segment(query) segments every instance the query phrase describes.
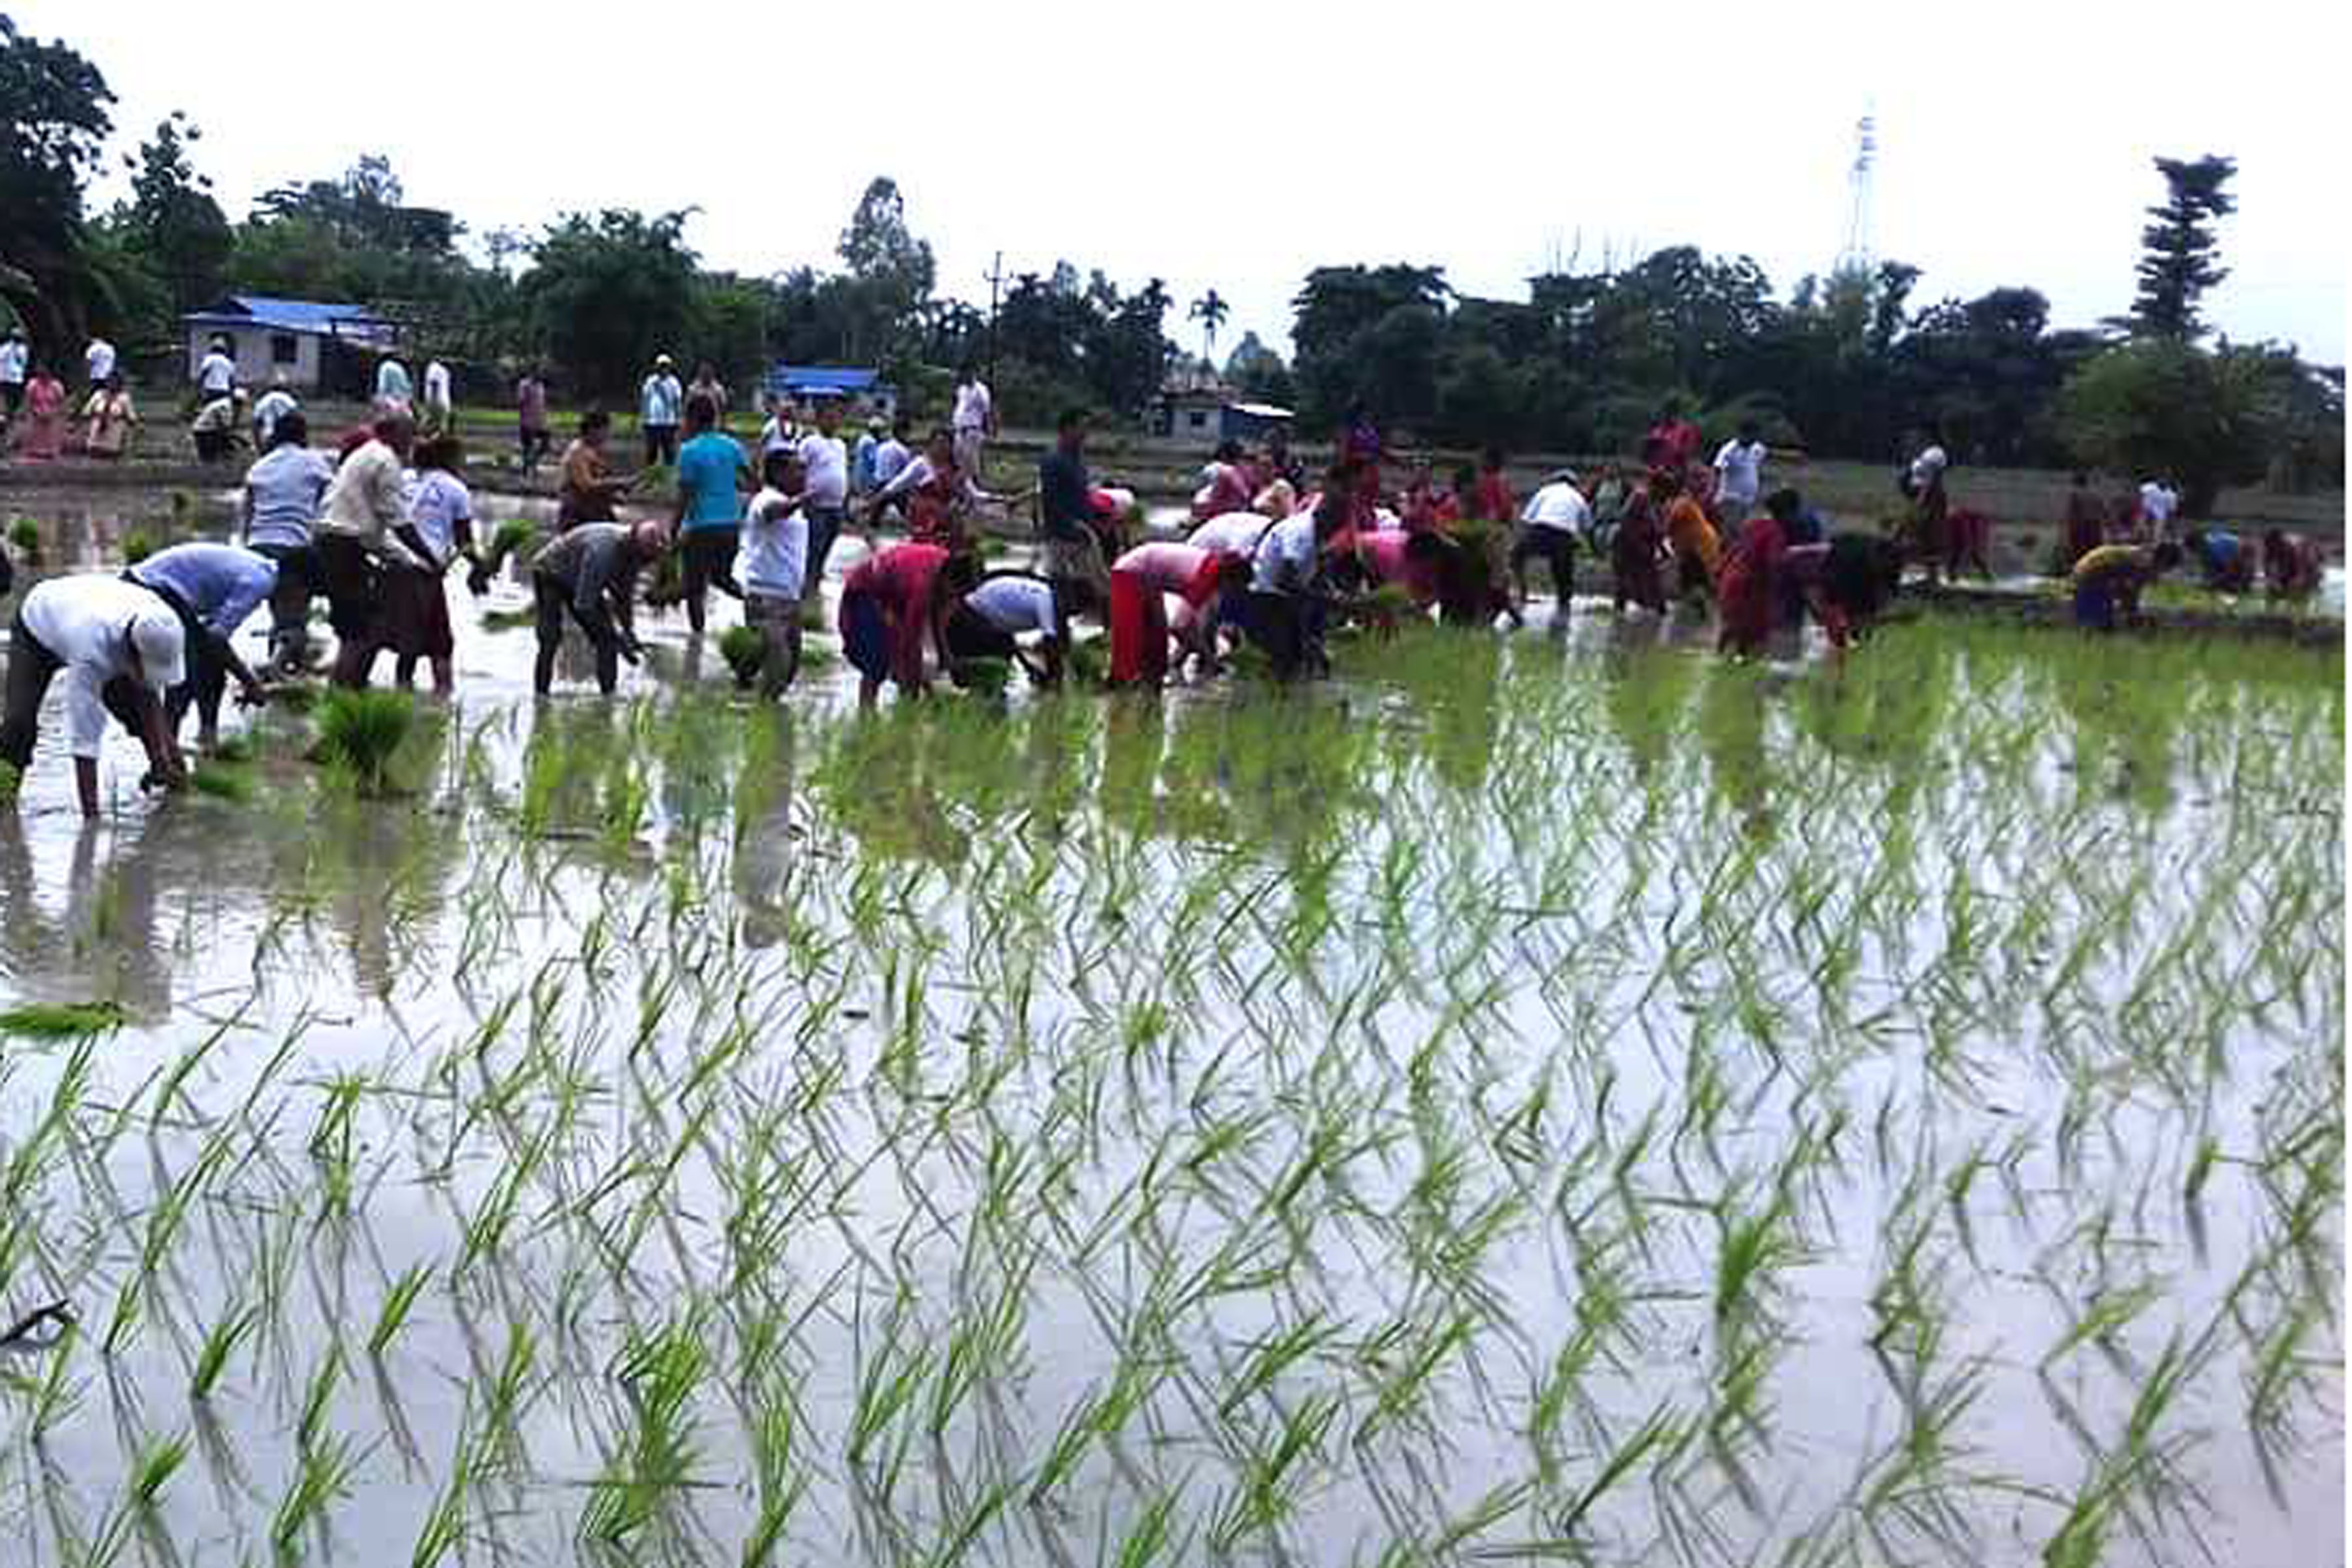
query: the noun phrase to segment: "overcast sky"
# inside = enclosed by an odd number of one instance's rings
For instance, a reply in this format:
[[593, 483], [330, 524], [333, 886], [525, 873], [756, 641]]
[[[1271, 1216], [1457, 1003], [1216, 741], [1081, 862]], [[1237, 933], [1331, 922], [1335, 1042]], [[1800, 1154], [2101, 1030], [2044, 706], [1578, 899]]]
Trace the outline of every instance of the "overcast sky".
[[2129, 303], [2142, 208], [2162, 195], [2153, 155], [2235, 155], [2240, 211], [2222, 230], [2230, 276], [2208, 309], [2232, 337], [2289, 339], [2329, 363], [2345, 358], [2344, 25], [2273, 0], [2185, 13], [2176, 32], [2164, 8], [2070, 5], [1591, 7], [1465, 0], [1396, 11], [1367, 4], [983, 5], [909, 7], [730, 5], [568, 7], [428, 1], [338, 11], [231, 3], [173, 6], [37, 0], [9, 6], [23, 31], [78, 47], [115, 88], [119, 151], [128, 152], [163, 113], [183, 108], [204, 128], [195, 156], [234, 220], [260, 189], [337, 173], [363, 152], [389, 154], [412, 202], [452, 210], [477, 233], [607, 205], [701, 208], [687, 233], [708, 264], [759, 273], [834, 262], [834, 242], [868, 178], [890, 174], [939, 259], [940, 290], [984, 304], [992, 255], [1012, 274], [1068, 259], [1132, 288], [1160, 275], [1179, 300], [1170, 332], [1198, 349], [1181, 307], [1212, 286], [1234, 303], [1218, 357], [1248, 328], [1286, 347], [1290, 297], [1316, 264], [1400, 260], [1441, 265], [1462, 291], [1514, 299], [1551, 257], [1629, 258], [1671, 243], [1755, 256], [1780, 290], [1833, 261], [1845, 232], [1855, 120], [1869, 106], [1878, 116], [1874, 248], [1923, 268], [1918, 302], [2015, 283], [2042, 289], [2059, 325], [2089, 324]]

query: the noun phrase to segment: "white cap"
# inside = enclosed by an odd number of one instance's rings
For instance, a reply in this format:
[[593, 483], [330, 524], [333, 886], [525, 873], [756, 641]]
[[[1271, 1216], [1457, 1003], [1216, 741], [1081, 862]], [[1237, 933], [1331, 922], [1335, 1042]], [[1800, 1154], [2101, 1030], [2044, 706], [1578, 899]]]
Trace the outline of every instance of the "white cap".
[[183, 682], [185, 678], [184, 632], [178, 616], [169, 609], [162, 607], [140, 611], [132, 619], [130, 628], [131, 638], [140, 660], [143, 683], [160, 694]]

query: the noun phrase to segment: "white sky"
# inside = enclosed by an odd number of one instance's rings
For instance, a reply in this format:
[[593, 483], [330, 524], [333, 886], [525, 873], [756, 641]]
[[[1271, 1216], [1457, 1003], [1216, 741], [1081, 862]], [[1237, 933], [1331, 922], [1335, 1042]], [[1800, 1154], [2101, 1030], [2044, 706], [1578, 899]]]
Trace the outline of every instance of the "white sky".
[[1370, 4], [992, 5], [819, 8], [778, 4], [571, 7], [425, 0], [333, 11], [223, 0], [204, 6], [38, 0], [9, 6], [24, 33], [66, 40], [97, 63], [115, 90], [119, 152], [174, 108], [203, 126], [196, 159], [234, 220], [260, 189], [336, 174], [363, 152], [389, 154], [412, 202], [451, 209], [476, 233], [604, 206], [701, 207], [687, 233], [708, 264], [754, 273], [835, 264], [834, 242], [870, 175], [898, 179], [914, 230], [934, 246], [941, 291], [985, 304], [990, 258], [1001, 248], [1007, 275], [1069, 259], [1132, 289], [1158, 274], [1179, 300], [1168, 330], [1198, 352], [1181, 307], [1212, 285], [1234, 303], [1218, 358], [1249, 328], [1286, 349], [1291, 295], [1313, 265], [1396, 260], [1440, 264], [1463, 291], [1516, 299], [1554, 249], [1629, 258], [1674, 242], [1756, 256], [1780, 292], [1832, 260], [1844, 233], [1854, 121], [1868, 103], [1878, 114], [1874, 248], [1925, 268], [1916, 303], [2012, 283], [2042, 289], [2059, 325], [2088, 325], [2128, 304], [2143, 207], [2162, 195], [2152, 155], [2234, 154], [2240, 210], [2222, 231], [2230, 277], [2207, 309], [2232, 337], [2288, 339], [2322, 362], [2344, 361], [2347, 270], [2342, 76], [2346, 30], [2336, 8], [2260, 0], [2224, 8], [2042, 5], [1591, 7], [1465, 0], [1408, 10]]

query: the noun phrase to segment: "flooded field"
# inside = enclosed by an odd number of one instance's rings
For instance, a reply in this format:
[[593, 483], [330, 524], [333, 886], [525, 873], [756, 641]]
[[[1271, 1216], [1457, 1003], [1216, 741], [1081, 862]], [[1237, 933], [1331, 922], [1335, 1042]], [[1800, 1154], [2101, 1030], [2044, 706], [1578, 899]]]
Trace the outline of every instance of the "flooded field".
[[[104, 767], [122, 809], [86, 830], [47, 745], [0, 830], [0, 991], [9, 1003], [114, 1004], [82, 1035], [0, 1037], [0, 1319], [63, 1300], [75, 1319], [0, 1350], [0, 1535], [8, 1563], [2341, 1563], [2344, 731], [2342, 649], [2081, 638], [1954, 616], [1895, 626], [1844, 666], [1723, 667], [1651, 623], [1581, 614], [1563, 635], [1421, 635], [1345, 646], [1328, 686], [906, 703], [861, 719], [836, 663], [772, 709], [741, 700], [671, 612], [619, 699], [529, 697], [530, 631], [488, 631], [458, 587], [458, 700], [421, 710], [391, 798], [362, 798], [306, 761], [308, 721], [273, 710], [231, 795], [135, 800], [136, 749], [117, 732]], [[58, 560], [96, 564], [140, 524], [94, 503], [51, 537]]]

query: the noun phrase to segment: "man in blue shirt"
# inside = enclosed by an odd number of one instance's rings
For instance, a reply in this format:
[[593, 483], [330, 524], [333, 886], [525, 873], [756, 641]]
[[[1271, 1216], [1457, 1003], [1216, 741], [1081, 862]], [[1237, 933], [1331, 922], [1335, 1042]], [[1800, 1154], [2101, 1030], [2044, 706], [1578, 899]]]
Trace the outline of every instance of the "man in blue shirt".
[[679, 456], [678, 424], [683, 392], [669, 354], [656, 355], [654, 369], [641, 384], [640, 420], [644, 437], [646, 466], [665, 462], [676, 463]]
[[698, 637], [705, 629], [705, 593], [713, 585], [740, 601], [743, 595], [731, 569], [738, 547], [743, 490], [751, 470], [740, 445], [716, 429], [717, 410], [710, 399], [698, 394], [685, 400], [687, 439], [678, 450], [677, 467], [678, 487], [674, 527], [683, 552], [683, 589], [690, 628]]
[[259, 700], [263, 685], [235, 651], [229, 639], [247, 617], [272, 595], [278, 573], [278, 563], [257, 551], [200, 540], [179, 544], [150, 555], [125, 574], [127, 580], [155, 594], [181, 619], [184, 636], [186, 679], [170, 687], [163, 700], [168, 730], [175, 736], [192, 699], [199, 715], [198, 747], [209, 751], [216, 747], [219, 710], [228, 677], [234, 676], [249, 700]]

